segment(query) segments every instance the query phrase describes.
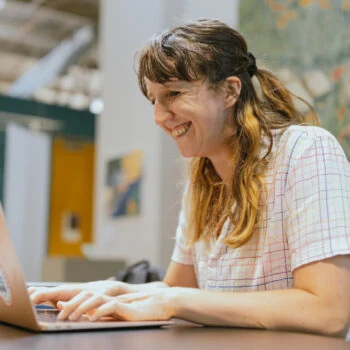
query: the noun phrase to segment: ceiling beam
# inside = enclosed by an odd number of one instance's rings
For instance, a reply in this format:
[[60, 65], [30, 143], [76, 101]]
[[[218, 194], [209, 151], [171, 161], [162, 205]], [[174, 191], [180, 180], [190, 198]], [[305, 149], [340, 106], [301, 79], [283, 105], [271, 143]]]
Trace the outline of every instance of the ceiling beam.
[[52, 81], [57, 75], [66, 70], [68, 66], [77, 61], [93, 43], [95, 38], [95, 32], [91, 26], [86, 26], [76, 31], [72, 37], [63, 41], [53, 50], [35, 64], [25, 73], [12, 84], [8, 91], [9, 96], [27, 98], [33, 95], [39, 88]]

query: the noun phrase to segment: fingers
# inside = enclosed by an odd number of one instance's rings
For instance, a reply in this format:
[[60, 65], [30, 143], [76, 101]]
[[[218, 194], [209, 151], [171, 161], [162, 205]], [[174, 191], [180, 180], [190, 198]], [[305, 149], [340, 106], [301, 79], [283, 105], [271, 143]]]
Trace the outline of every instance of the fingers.
[[42, 289], [43, 287], [40, 288], [36, 287], [31, 287], [27, 288], [27, 291], [30, 297], [33, 293], [34, 293], [38, 291], [38, 289]]
[[36, 292], [41, 292], [46, 291], [49, 289], [46, 287], [28, 287], [27, 290], [28, 294], [31, 295]]
[[55, 290], [49, 290], [49, 288], [43, 287], [39, 288], [32, 288], [28, 289], [29, 294], [31, 299], [35, 304], [39, 304], [47, 301], [54, 300], [55, 300], [58, 292]]
[[58, 302], [58, 308], [62, 309], [58, 316], [60, 320], [68, 319], [72, 321], [78, 320], [83, 314], [90, 314], [89, 319], [91, 321], [95, 321], [105, 316], [109, 316], [119, 320], [135, 321], [150, 320], [165, 320], [171, 317], [157, 296], [150, 296], [145, 293], [143, 293], [120, 297], [110, 297], [99, 293], [88, 291], [83, 291], [67, 302]]
[[91, 311], [103, 304], [111, 298], [103, 295], [95, 294], [91, 292], [81, 292], [69, 301], [67, 302], [59, 302], [58, 306], [61, 310], [58, 316], [58, 319], [63, 320], [67, 318], [72, 321], [78, 320], [82, 315]]
[[61, 301], [65, 301], [69, 300], [81, 291], [75, 288], [69, 289], [64, 286], [59, 286], [57, 287], [43, 287], [37, 288], [33, 287], [28, 289], [28, 292], [33, 303], [38, 304], [49, 301], [54, 302], [61, 300]]
[[131, 320], [127, 315], [129, 310], [128, 306], [119, 301], [115, 299], [113, 299], [108, 302], [103, 304], [94, 311], [94, 312], [89, 318], [90, 321], [95, 321], [105, 316], [111, 316], [118, 319], [123, 320], [127, 320], [131, 321]]

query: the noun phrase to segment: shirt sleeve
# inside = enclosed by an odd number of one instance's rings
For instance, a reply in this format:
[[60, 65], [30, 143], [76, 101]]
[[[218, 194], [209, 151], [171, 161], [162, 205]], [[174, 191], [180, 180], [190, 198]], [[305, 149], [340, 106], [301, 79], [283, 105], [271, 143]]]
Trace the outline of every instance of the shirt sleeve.
[[338, 142], [331, 134], [325, 133], [307, 141], [306, 146], [294, 157], [288, 170], [285, 197], [285, 205], [287, 208], [286, 231], [291, 257], [291, 270], [306, 264], [339, 255], [350, 254], [350, 166], [345, 154]]
[[176, 236], [175, 245], [172, 256], [171, 260], [175, 262], [187, 265], [193, 265], [193, 257], [192, 252], [193, 248], [189, 247], [187, 238], [185, 235], [185, 228], [187, 223], [184, 205], [186, 193], [188, 188], [188, 184], [187, 185], [183, 197], [181, 210], [179, 216], [178, 224], [176, 232]]

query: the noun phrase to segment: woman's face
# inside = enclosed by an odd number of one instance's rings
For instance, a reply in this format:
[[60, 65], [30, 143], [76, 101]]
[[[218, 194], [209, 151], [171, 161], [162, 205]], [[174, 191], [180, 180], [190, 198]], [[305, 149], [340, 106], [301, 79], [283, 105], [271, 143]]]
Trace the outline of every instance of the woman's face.
[[170, 81], [164, 84], [155, 83], [146, 78], [146, 83], [148, 98], [154, 106], [155, 122], [159, 126], [171, 137], [175, 140], [182, 155], [186, 157], [211, 157], [225, 149], [225, 142], [233, 131], [232, 105], [228, 104], [224, 92], [218, 92], [210, 89], [206, 83], [202, 81], [198, 81], [192, 82], [177, 80]]

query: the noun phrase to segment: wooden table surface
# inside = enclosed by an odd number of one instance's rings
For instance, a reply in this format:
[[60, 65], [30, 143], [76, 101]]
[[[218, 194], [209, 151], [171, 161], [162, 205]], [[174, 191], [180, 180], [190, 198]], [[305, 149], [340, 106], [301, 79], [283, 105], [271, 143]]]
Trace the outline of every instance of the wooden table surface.
[[117, 330], [109, 330], [53, 333], [35, 333], [2, 324], [0, 324], [0, 350], [25, 349], [48, 350], [68, 350], [73, 349], [82, 350], [137, 349], [167, 350], [180, 349], [202, 350], [206, 349], [217, 350], [234, 349], [245, 350], [270, 350], [275, 349], [292, 350], [341, 350], [350, 349], [350, 344], [341, 339], [298, 333], [228, 328], [206, 327], [194, 327], [183, 325], [168, 326], [160, 328]]

